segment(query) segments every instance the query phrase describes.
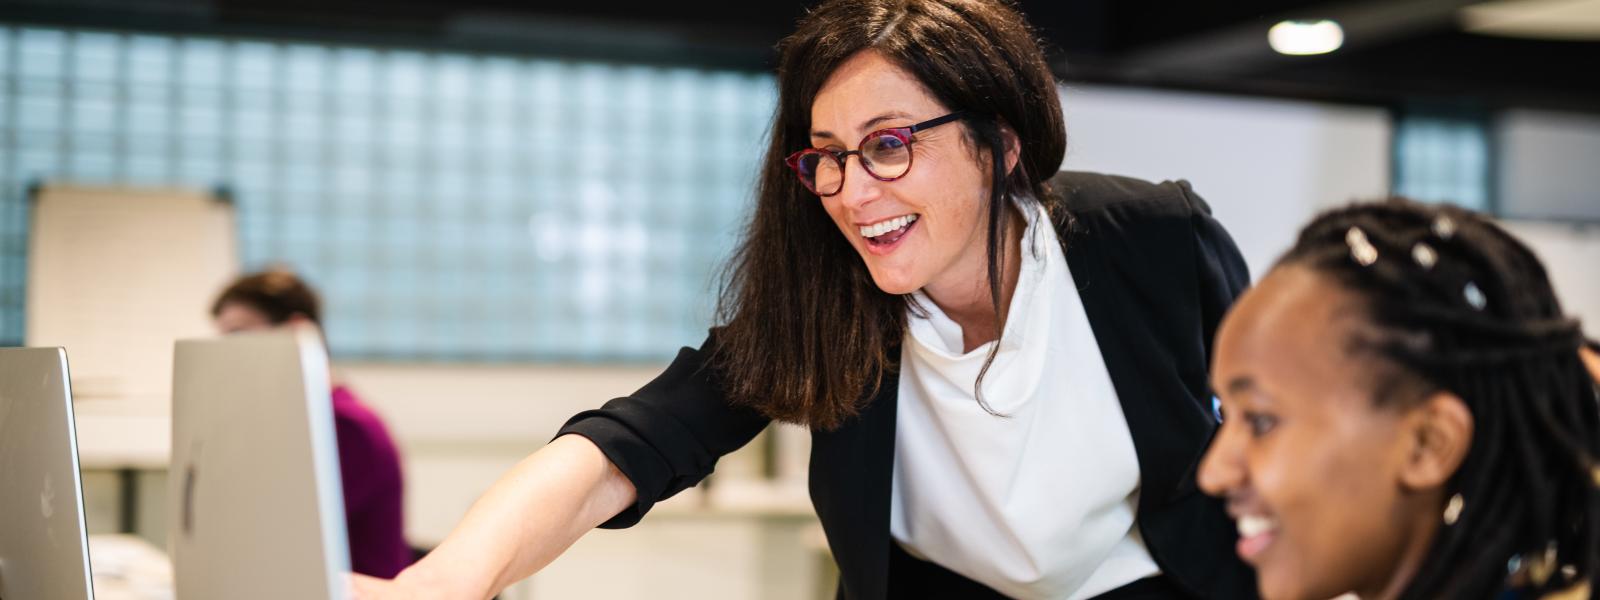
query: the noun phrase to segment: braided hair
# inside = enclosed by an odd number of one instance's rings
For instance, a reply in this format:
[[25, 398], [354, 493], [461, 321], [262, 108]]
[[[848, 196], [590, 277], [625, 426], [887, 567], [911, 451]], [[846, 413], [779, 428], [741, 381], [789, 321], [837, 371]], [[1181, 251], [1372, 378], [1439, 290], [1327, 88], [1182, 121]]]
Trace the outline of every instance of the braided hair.
[[1350, 353], [1373, 358], [1372, 392], [1379, 405], [1417, 404], [1434, 392], [1446, 391], [1462, 399], [1474, 417], [1475, 429], [1466, 458], [1447, 485], [1446, 497], [1460, 495], [1460, 511], [1439, 531], [1418, 571], [1401, 596], [1405, 599], [1493, 598], [1511, 582], [1535, 597], [1595, 578], [1600, 568], [1600, 392], [1580, 360], [1579, 349], [1586, 341], [1576, 320], [1564, 316], [1543, 266], [1528, 248], [1489, 220], [1467, 210], [1395, 199], [1332, 210], [1313, 220], [1278, 264], [1308, 267], [1331, 278], [1358, 296], [1366, 321], [1348, 341]]

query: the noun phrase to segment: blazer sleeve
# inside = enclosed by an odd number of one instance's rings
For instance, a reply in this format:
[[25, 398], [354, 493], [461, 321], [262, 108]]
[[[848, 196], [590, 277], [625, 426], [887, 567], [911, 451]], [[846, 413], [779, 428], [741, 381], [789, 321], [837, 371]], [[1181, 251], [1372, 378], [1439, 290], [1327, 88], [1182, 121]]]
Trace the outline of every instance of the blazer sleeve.
[[1223, 317], [1236, 299], [1249, 286], [1250, 278], [1248, 267], [1232, 238], [1216, 218], [1212, 216], [1210, 206], [1193, 191], [1187, 181], [1178, 183], [1189, 206], [1194, 237], [1196, 269], [1198, 276], [1198, 296], [1207, 370], [1214, 355], [1213, 349], [1216, 333]]
[[[1191, 188], [1187, 182], [1179, 182], [1184, 198], [1189, 205], [1193, 238], [1200, 324], [1202, 330], [1205, 367], [1208, 373], [1214, 357], [1215, 337], [1221, 321], [1235, 300], [1249, 286], [1250, 278], [1247, 265], [1230, 235], [1212, 215], [1210, 208]], [[1232, 521], [1226, 517], [1221, 500], [1195, 494], [1195, 509], [1186, 516], [1185, 529], [1190, 532], [1208, 531], [1198, 536], [1208, 540], [1221, 540], [1225, 542], [1212, 547], [1213, 557], [1192, 561], [1187, 574], [1205, 574], [1191, 579], [1204, 596], [1212, 598], [1251, 599], [1259, 597], [1254, 572], [1230, 551], [1234, 538]], [[1200, 384], [1206, 395], [1201, 398], [1209, 417], [1220, 423], [1221, 416], [1216, 409], [1214, 390], [1210, 390], [1208, 374]], [[1202, 452], [1187, 471], [1184, 481], [1191, 486], [1195, 482]]]
[[699, 349], [683, 348], [665, 371], [630, 396], [614, 399], [597, 409], [581, 412], [570, 419], [556, 435], [578, 434], [594, 442], [604, 454], [632, 482], [637, 491], [636, 503], [602, 524], [601, 528], [626, 528], [638, 522], [655, 504], [695, 485], [711, 473], [718, 458], [749, 443], [770, 421], [753, 408], [732, 405], [722, 392], [709, 361], [716, 335], [715, 329]]

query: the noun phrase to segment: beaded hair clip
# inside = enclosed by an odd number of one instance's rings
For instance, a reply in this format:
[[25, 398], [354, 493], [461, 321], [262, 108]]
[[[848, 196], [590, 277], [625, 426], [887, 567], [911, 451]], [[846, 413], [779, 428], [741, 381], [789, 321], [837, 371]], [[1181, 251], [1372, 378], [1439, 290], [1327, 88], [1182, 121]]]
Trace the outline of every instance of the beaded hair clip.
[[[1369, 267], [1378, 261], [1379, 252], [1362, 229], [1353, 225], [1346, 233], [1345, 240], [1349, 247], [1351, 259], [1360, 267]], [[1414, 263], [1425, 271], [1431, 270], [1437, 263], [1439, 257], [1437, 251], [1425, 241], [1419, 241], [1412, 247], [1411, 258]], [[1468, 281], [1463, 287], [1461, 292], [1463, 299], [1474, 309], [1482, 312], [1487, 306], [1487, 297], [1474, 281]], [[1447, 216], [1441, 215], [1434, 220], [1430, 227], [1431, 232], [1439, 241], [1450, 241], [1456, 233], [1456, 224]]]

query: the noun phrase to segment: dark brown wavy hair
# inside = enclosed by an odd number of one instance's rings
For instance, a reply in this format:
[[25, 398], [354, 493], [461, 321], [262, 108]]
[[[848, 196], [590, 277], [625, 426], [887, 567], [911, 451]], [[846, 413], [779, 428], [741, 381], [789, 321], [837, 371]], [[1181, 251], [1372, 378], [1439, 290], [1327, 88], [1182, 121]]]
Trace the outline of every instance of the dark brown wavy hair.
[[[819, 199], [802, 186], [782, 161], [787, 154], [810, 145], [810, 109], [819, 90], [838, 66], [862, 51], [875, 51], [912, 74], [936, 100], [952, 111], [966, 111], [960, 125], [973, 154], [990, 169], [991, 192], [987, 202], [989, 288], [999, 316], [1004, 203], [990, 199], [1044, 203], [1056, 219], [1065, 219], [1046, 181], [1059, 170], [1065, 151], [1065, 129], [1055, 83], [1033, 29], [1010, 4], [996, 0], [829, 0], [801, 19], [796, 31], [779, 44], [778, 106], [758, 185], [755, 210], [727, 272], [718, 311], [721, 324], [712, 341], [712, 362], [732, 403], [754, 407], [772, 418], [830, 430], [859, 412], [887, 377], [898, 371], [899, 345], [905, 332], [909, 297], [884, 293], [875, 284], [861, 258], [830, 219]], [[1008, 174], [1004, 166], [1006, 131], [1014, 132], [1020, 151], [1018, 164]]]

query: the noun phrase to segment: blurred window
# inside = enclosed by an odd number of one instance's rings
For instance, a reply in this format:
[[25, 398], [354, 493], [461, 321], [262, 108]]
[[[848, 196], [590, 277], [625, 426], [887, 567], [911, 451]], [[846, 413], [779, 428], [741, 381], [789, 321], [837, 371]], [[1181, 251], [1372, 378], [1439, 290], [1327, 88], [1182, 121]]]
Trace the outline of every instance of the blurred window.
[[333, 354], [348, 359], [658, 361], [702, 340], [714, 306], [716, 275], [746, 217], [775, 96], [771, 76], [747, 72], [261, 40], [0, 26], [0, 346], [22, 341], [29, 183], [49, 180], [101, 185], [223, 187], [234, 196], [244, 269], [282, 264], [297, 270], [322, 291]]
[[1407, 112], [1396, 120], [1393, 154], [1395, 193], [1421, 201], [1453, 203], [1473, 210], [1490, 211], [1494, 209], [1491, 192], [1492, 142], [1487, 118], [1420, 112]]

